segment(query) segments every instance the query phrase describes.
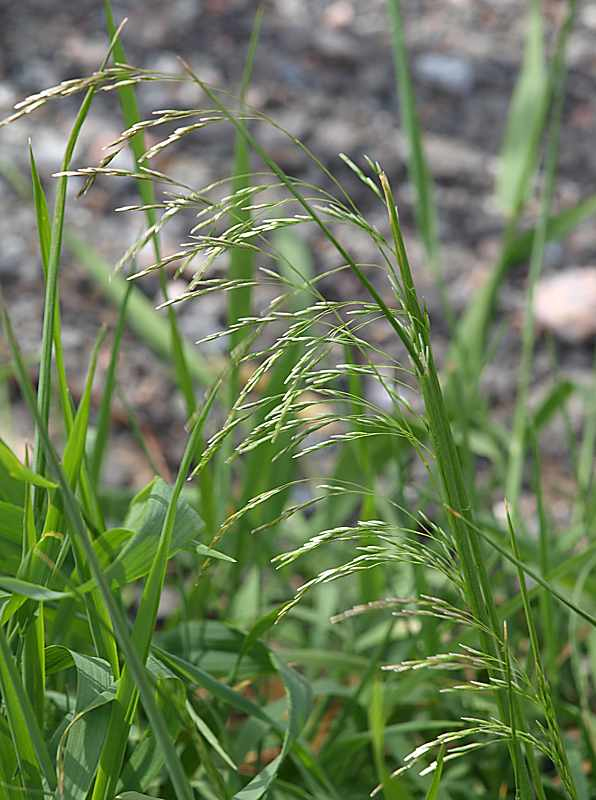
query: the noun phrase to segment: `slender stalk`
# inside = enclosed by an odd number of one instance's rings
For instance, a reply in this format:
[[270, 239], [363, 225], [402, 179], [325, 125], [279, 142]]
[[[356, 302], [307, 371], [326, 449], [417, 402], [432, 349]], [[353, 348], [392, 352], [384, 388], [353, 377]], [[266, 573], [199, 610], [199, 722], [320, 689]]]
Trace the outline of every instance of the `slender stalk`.
[[449, 299], [444, 275], [441, 267], [438, 228], [437, 210], [435, 200], [435, 190], [424, 152], [422, 132], [416, 107], [414, 88], [411, 79], [404, 33], [401, 0], [388, 0], [389, 15], [391, 20], [393, 52], [396, 83], [399, 91], [400, 111], [407, 139], [408, 159], [408, 173], [416, 193], [415, 211], [418, 230], [422, 237], [430, 267], [439, 291], [443, 313], [449, 329], [454, 330], [455, 320]]
[[[220, 384], [216, 384], [195, 422], [189, 437], [172, 492], [152, 566], [146, 581], [131, 636], [131, 643], [143, 665], [148, 656], [161, 593], [163, 587], [176, 515], [177, 505], [185, 482], [191, 470], [193, 462], [197, 456], [197, 447], [202, 438], [203, 425]], [[140, 692], [134, 672], [125, 664], [117, 690], [104, 746], [101, 755], [91, 800], [106, 800], [114, 795], [125, 753], [129, 731], [134, 718]]]
[[110, 360], [106, 376], [96, 427], [96, 435], [90, 466], [90, 470], [93, 481], [96, 486], [100, 484], [102, 466], [106, 448], [108, 444], [112, 409], [111, 404], [116, 382], [116, 374], [119, 354], [126, 321], [126, 316], [128, 304], [133, 287], [130, 282], [121, 303], [111, 351]]
[[[38, 387], [38, 406], [41, 419], [47, 428], [49, 422], [51, 391], [52, 363], [52, 347], [54, 342], [56, 311], [58, 307], [59, 272], [64, 224], [68, 178], [63, 176], [58, 179], [47, 262], [41, 351]], [[95, 87], [91, 86], [86, 92], [67, 141], [60, 172], [68, 172], [79, 135], [92, 103], [95, 93]], [[36, 432], [35, 445], [34, 470], [40, 474], [44, 473], [45, 455], [40, 442], [40, 434]], [[111, 43], [100, 70], [105, 67], [113, 49], [117, 44], [120, 29], [114, 29]], [[34, 508], [39, 511], [39, 498], [34, 492]]]
[[[179, 329], [174, 308], [170, 304], [166, 311], [169, 327], [171, 352], [175, 367], [178, 384], [184, 398], [188, 417], [193, 415], [195, 408], [195, 400], [192, 380], [183, 345], [183, 339]], [[133, 86], [123, 86], [117, 89], [123, 118], [128, 129], [141, 119]], [[157, 221], [155, 210], [155, 195], [153, 185], [150, 181], [137, 180], [137, 187], [144, 205], [148, 225], [151, 229]], [[140, 131], [129, 140], [135, 164], [135, 169], [139, 171], [145, 148], [143, 131]], [[108, 35], [112, 38], [116, 29], [110, 0], [104, 0], [104, 10]], [[122, 44], [118, 38], [114, 44], [113, 52], [116, 62], [127, 63], [126, 55]], [[160, 286], [164, 302], [168, 300], [167, 278], [163, 267], [159, 272]], [[154, 232], [151, 237], [156, 262], [161, 262], [161, 248], [158, 234]]]
[[[48, 465], [55, 477], [62, 493], [65, 513], [83, 552], [92, 577], [96, 583], [107, 610], [124, 659], [137, 687], [156, 740], [163, 753], [166, 766], [178, 798], [182, 800], [194, 800], [193, 793], [162, 715], [157, 704], [152, 683], [143, 661], [130, 635], [127, 622], [123, 612], [113, 595], [109, 584], [95, 551], [78, 503], [50, 439], [36, 404], [31, 402], [29, 409], [37, 424]], [[17, 372], [23, 385], [28, 384], [26, 369], [4, 304], [0, 304], [4, 326], [14, 359]]]
[[[517, 509], [525, 460], [529, 387], [532, 370], [534, 347], [534, 294], [536, 285], [541, 273], [546, 242], [548, 220], [550, 215], [555, 188], [559, 146], [561, 119], [565, 94], [564, 89], [566, 72], [563, 49], [558, 49], [553, 67], [555, 83], [552, 90], [554, 102], [549, 129], [543, 189], [539, 217], [531, 253], [522, 337], [522, 353], [518, 376], [518, 388], [511, 441], [506, 489], [506, 496], [516, 514]], [[566, 30], [570, 29], [573, 19], [571, 14], [566, 21]]]
[[[530, 605], [526, 584], [526, 578], [523, 570], [518, 567], [518, 577], [523, 603], [524, 611], [530, 639], [531, 652], [538, 686], [538, 694], [544, 707], [546, 726], [555, 756], [555, 762], [564, 786], [572, 800], [577, 800], [578, 796], [574, 779], [570, 767], [558, 722], [552, 697], [552, 693], [543, 668], [539, 640]], [[515, 557], [519, 562], [520, 556], [516, 536], [509, 511], [507, 517], [512, 551]]]

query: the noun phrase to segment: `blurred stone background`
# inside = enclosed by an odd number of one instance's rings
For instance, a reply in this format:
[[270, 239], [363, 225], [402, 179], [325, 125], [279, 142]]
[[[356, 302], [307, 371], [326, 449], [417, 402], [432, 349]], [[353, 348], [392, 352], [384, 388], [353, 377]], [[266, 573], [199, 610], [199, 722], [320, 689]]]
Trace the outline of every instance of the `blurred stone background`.
[[[495, 168], [512, 88], [521, 62], [527, 3], [515, 0], [403, 0], [407, 39], [429, 162], [436, 182], [444, 266], [453, 307], [459, 313], [486, 276], [498, 252], [503, 220], [493, 199]], [[383, 214], [336, 155], [342, 150], [360, 164], [364, 153], [381, 162], [395, 186], [418, 283], [431, 309], [438, 353], [446, 351], [446, 329], [413, 225], [412, 192], [406, 176], [404, 139], [400, 126], [385, 0], [269, 0], [266, 10], [249, 101], [302, 139], [346, 184], [365, 213], [379, 221]], [[28, 172], [27, 141], [30, 136], [44, 183], [50, 195], [78, 100], [59, 100], [0, 131], [0, 281], [23, 347], [34, 363], [41, 333], [42, 283], [32, 205], [23, 193]], [[143, 67], [178, 73], [180, 55], [209, 83], [234, 91], [238, 87], [256, 7], [254, 0], [115, 0], [116, 19], [130, 18], [122, 36], [130, 63]], [[99, 66], [106, 48], [101, 1], [0, 0], [0, 116], [5, 117], [19, 98], [69, 78], [85, 75]], [[572, 37], [556, 205], [559, 209], [595, 192], [596, 58], [596, 2], [584, 2]], [[154, 456], [165, 472], [175, 463], [183, 435], [184, 409], [173, 396], [169, 370], [130, 332], [124, 344], [120, 374], [124, 394], [154, 442]], [[113, 324], [117, 314], [77, 259], [65, 250], [61, 274], [64, 339], [69, 374], [75, 393], [83, 382], [90, 346], [101, 322]], [[139, 216], [113, 214], [114, 207], [137, 201], [133, 182], [102, 179], [84, 199], [76, 199], [76, 180], [68, 199], [69, 225], [112, 264], [142, 230]], [[494, 360], [485, 373], [485, 389], [498, 414], [506, 416], [512, 405], [526, 267], [513, 271], [500, 297], [499, 311], [503, 324]], [[233, 139], [218, 127], [167, 151], [155, 166], [198, 187], [230, 173]], [[94, 105], [74, 157], [77, 167], [96, 164], [121, 128], [116, 95], [100, 95]], [[565, 242], [548, 245], [544, 275], [578, 267], [584, 270], [596, 264], [596, 233], [592, 220], [580, 226]], [[151, 471], [131, 438], [124, 413], [115, 422], [114, 446], [107, 474], [111, 483], [141, 485]], [[212, 295], [208, 302], [180, 306], [181, 328], [192, 341], [220, 327], [225, 320], [225, 300]], [[139, 93], [144, 115], [157, 108], [186, 108], [201, 103], [197, 90], [188, 84], [150, 84]], [[288, 172], [309, 178], [314, 168], [273, 129], [260, 129], [260, 138]], [[560, 343], [563, 369], [579, 380], [587, 380], [592, 368], [592, 343], [589, 336], [579, 344]], [[14, 385], [8, 384], [13, 405], [10, 423], [3, 421], [3, 433], [21, 443], [29, 428]], [[553, 369], [550, 349], [542, 339], [536, 355], [534, 393], [538, 398]], [[565, 9], [564, 0], [543, 0], [550, 38]], [[323, 243], [314, 235], [309, 241], [318, 269], [331, 264]], [[326, 290], [343, 297], [359, 290], [348, 277]], [[165, 237], [165, 251], [174, 249], [185, 231], [173, 227]], [[159, 301], [155, 279], [140, 284], [151, 300]], [[365, 261], [359, 241], [348, 242]], [[0, 345], [0, 359], [7, 359], [6, 348]]]

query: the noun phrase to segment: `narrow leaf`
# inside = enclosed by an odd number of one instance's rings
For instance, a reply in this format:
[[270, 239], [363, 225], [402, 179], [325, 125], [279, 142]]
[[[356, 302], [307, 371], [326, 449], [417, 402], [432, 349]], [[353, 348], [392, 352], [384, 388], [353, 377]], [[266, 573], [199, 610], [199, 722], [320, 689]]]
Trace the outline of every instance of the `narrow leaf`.
[[4, 466], [11, 477], [21, 482], [29, 483], [42, 488], [51, 489], [57, 488], [56, 484], [23, 465], [4, 441], [0, 438], [0, 461]]

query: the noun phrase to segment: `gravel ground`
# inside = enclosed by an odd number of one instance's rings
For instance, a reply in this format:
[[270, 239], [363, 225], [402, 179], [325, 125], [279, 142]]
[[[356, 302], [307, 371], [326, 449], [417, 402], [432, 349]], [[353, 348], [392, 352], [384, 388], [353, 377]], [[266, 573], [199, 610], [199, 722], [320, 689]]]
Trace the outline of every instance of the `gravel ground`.
[[[495, 260], [503, 221], [493, 201], [495, 163], [503, 132], [509, 98], [521, 58], [526, 2], [515, 0], [403, 0], [420, 114], [431, 167], [436, 180], [445, 273], [453, 306], [460, 312]], [[433, 318], [438, 353], [446, 351], [446, 330], [413, 226], [412, 193], [407, 181], [384, 0], [271, 0], [267, 7], [249, 101], [305, 141], [346, 184], [362, 208], [377, 221], [381, 214], [336, 155], [342, 150], [358, 161], [364, 153], [381, 162], [397, 189], [403, 221], [417, 275]], [[5, 210], [0, 217], [0, 280], [24, 349], [33, 357], [39, 347], [42, 299], [39, 261], [31, 204], [15, 189], [15, 174], [27, 175], [27, 138], [32, 140], [40, 172], [50, 192], [77, 104], [63, 99], [0, 131], [0, 200]], [[238, 87], [256, 3], [246, 0], [172, 0], [168, 2], [123, 0], [113, 4], [117, 18], [130, 17], [123, 36], [129, 60], [137, 66], [177, 72], [181, 55], [207, 82], [233, 90]], [[46, 0], [0, 1], [0, 115], [4, 116], [19, 98], [60, 81], [88, 73], [100, 63], [106, 46], [100, 0], [69, 0], [57, 5]], [[594, 192], [596, 173], [593, 138], [596, 115], [596, 2], [584, 2], [570, 50], [570, 72], [562, 138], [557, 205], [562, 207]], [[127, 334], [122, 359], [122, 385], [144, 428], [154, 431], [154, 455], [168, 467], [175, 463], [183, 433], [183, 408], [173, 398], [168, 370], [131, 334]], [[62, 271], [62, 305], [65, 349], [75, 390], [82, 381], [91, 343], [101, 322], [114, 323], [115, 312], [89, 278], [83, 266], [66, 251]], [[134, 186], [127, 181], [101, 181], [85, 199], [68, 196], [70, 225], [112, 264], [139, 232], [139, 218], [112, 214], [112, 208], [135, 201]], [[523, 267], [512, 274], [500, 297], [499, 312], [505, 323], [495, 359], [486, 371], [485, 390], [498, 413], [506, 415], [512, 403], [526, 271]], [[173, 149], [158, 167], [197, 186], [229, 174], [233, 138], [218, 130]], [[95, 164], [121, 128], [115, 96], [100, 96], [84, 129], [75, 160], [77, 165]], [[596, 232], [591, 222], [582, 225], [565, 243], [548, 246], [545, 272], [594, 265]], [[126, 431], [123, 411], [108, 473], [113, 484], [142, 484], [149, 472]], [[151, 84], [140, 93], [143, 114], [157, 108], [195, 106], [199, 100], [192, 86]], [[180, 318], [183, 331], [193, 340], [219, 327], [223, 317], [223, 300], [181, 307]], [[273, 130], [263, 130], [260, 138], [287, 170], [304, 177], [313, 177], [312, 168]], [[586, 381], [592, 362], [591, 343], [563, 348], [564, 371]], [[541, 340], [536, 357], [534, 396], [539, 398], [552, 372], [549, 350]], [[543, 0], [550, 26], [555, 26], [565, 7], [563, 0]], [[309, 241], [319, 270], [329, 263], [323, 243], [314, 236]], [[13, 440], [26, 435], [25, 416], [17, 403], [13, 416]], [[327, 289], [341, 296], [355, 290], [348, 279]], [[172, 229], [164, 244], [173, 250], [183, 231]], [[156, 282], [146, 281], [142, 288], [157, 302]], [[364, 261], [367, 250], [356, 240], [348, 242]]]

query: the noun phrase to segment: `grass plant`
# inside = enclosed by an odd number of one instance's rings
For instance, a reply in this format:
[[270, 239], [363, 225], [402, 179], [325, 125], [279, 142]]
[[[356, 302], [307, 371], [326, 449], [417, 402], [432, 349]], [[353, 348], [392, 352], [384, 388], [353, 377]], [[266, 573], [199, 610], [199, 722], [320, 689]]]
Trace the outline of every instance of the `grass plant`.
[[[578, 387], [555, 376], [550, 392], [538, 410], [527, 409], [535, 340], [531, 303], [548, 239], [563, 237], [596, 210], [594, 197], [553, 215], [566, 52], [576, 9], [570, 1], [548, 66], [541, 3], [530, 1], [526, 54], [511, 105], [496, 192], [505, 212], [502, 254], [486, 286], [457, 325], [442, 275], [435, 198], [408, 68], [407, 29], [398, 0], [389, 0], [398, 91], [408, 143], [419, 236], [440, 291], [452, 338], [451, 356], [443, 371], [433, 351], [432, 322], [418, 290], [391, 181], [375, 160], [341, 156], [384, 215], [376, 226], [362, 213], [345, 185], [301, 142], [246, 101], [263, 14], [257, 14], [238, 99], [208, 85], [185, 64], [175, 76], [128, 65], [109, 1], [105, 0], [107, 55], [97, 72], [36, 94], [19, 104], [7, 123], [63, 96], [84, 95], [59, 170], [52, 209], [30, 146], [31, 179], [45, 292], [41, 349], [35, 382], [12, 325], [10, 304], [0, 295], [2, 321], [13, 375], [35, 428], [35, 446], [22, 460], [0, 440], [0, 800], [49, 797], [59, 800], [287, 800], [383, 796], [389, 800], [462, 800], [468, 797], [589, 800], [596, 797], [596, 723], [593, 706], [596, 659], [595, 505], [592, 496], [596, 416], [591, 392], [585, 395], [584, 436], [571, 462], [578, 494], [566, 524], [555, 523], [543, 483], [541, 436]], [[102, 480], [128, 325], [170, 362], [187, 417], [187, 443], [172, 485], [159, 476], [115, 509]], [[81, 398], [73, 401], [63, 348], [60, 308], [63, 242], [85, 261], [119, 309], [113, 337], [98, 332]], [[515, 412], [509, 430], [495, 423], [480, 394], [480, 375], [490, 354], [495, 301], [508, 269], [529, 261], [528, 299]], [[102, 260], [67, 228], [67, 185], [82, 180], [84, 192], [106, 179], [135, 183], [140, 201], [126, 210], [145, 224], [141, 237], [122, 255], [110, 284]], [[231, 174], [208, 186], [188, 186], [151, 168], [152, 159], [170, 147], [201, 146], [201, 129], [226, 126], [234, 133]], [[73, 166], [75, 145], [97, 91], [118, 96], [124, 129], [99, 166]], [[216, 364], [182, 338], [176, 316], [180, 302], [200, 310], [216, 291], [227, 294], [227, 326], [206, 339], [226, 338], [227, 354]], [[137, 93], [152, 81], [186, 81], [196, 90], [197, 106], [141, 116]], [[320, 184], [289, 175], [261, 143], [260, 131], [271, 124], [320, 172]], [[163, 256], [159, 235], [181, 213], [193, 221], [176, 254]], [[336, 258], [326, 273], [317, 269], [300, 230], [311, 227]], [[529, 229], [520, 228], [545, 147], [541, 210]], [[158, 311], [149, 307], [134, 284], [157, 272], [163, 297]], [[372, 263], [359, 263], [343, 233], [348, 225], [368, 237]], [[331, 300], [324, 286], [350, 274], [363, 290], [349, 299]], [[98, 409], [91, 402], [99, 351], [107, 351], [108, 365]], [[170, 271], [188, 277], [188, 291], [172, 300], [166, 291]], [[178, 593], [176, 607], [163, 620], [158, 612], [165, 587]], [[538, 525], [522, 513], [522, 491], [536, 500]], [[113, 167], [113, 157], [126, 147], [134, 154], [131, 170]], [[150, 241], [155, 262], [140, 271], [135, 256]], [[480, 458], [490, 480], [475, 480]], [[505, 518], [495, 514], [495, 497], [505, 502]]]

